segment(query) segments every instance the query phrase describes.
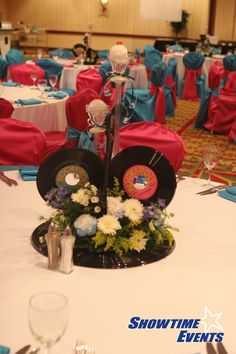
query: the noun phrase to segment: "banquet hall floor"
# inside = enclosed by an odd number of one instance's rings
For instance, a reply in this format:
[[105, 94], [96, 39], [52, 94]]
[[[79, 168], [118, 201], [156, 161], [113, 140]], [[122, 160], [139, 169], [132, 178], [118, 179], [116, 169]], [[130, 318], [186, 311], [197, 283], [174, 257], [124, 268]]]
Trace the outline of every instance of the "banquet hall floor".
[[210, 143], [219, 145], [221, 149], [221, 158], [215, 169], [213, 170], [212, 177], [213, 180], [218, 182], [232, 184], [236, 184], [236, 144], [229, 142], [228, 136], [217, 134], [212, 134], [207, 130], [199, 128], [194, 128], [195, 117], [199, 108], [199, 102], [192, 102], [178, 99], [176, 113], [174, 118], [168, 118], [167, 125], [179, 133], [184, 141], [186, 149], [186, 154], [181, 168], [179, 172], [187, 176], [208, 179], [208, 174], [204, 166], [202, 159], [202, 154], [203, 146]]

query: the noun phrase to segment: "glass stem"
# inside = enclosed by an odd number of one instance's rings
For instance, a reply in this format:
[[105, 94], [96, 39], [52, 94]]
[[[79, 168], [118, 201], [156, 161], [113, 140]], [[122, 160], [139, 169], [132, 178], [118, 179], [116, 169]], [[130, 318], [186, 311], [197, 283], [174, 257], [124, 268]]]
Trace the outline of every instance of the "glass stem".
[[211, 183], [211, 170], [209, 168], [208, 173], [208, 179], [210, 185]]

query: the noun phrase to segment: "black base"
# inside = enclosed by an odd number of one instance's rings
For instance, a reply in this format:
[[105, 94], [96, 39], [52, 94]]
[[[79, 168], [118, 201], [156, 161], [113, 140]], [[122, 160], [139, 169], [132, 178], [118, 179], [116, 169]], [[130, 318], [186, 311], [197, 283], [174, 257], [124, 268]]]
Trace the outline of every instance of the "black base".
[[[139, 266], [158, 261], [172, 253], [175, 247], [175, 240], [171, 246], [163, 245], [158, 248], [155, 252], [149, 252], [145, 251], [137, 252], [130, 252], [125, 255], [121, 257], [117, 256], [114, 252], [109, 252], [99, 253], [84, 251], [79, 251], [75, 248], [74, 252], [73, 259], [75, 265], [93, 268], [112, 269], [116, 269], [134, 267]], [[41, 254], [47, 257], [47, 247], [45, 243], [41, 244], [39, 238], [45, 235], [48, 229], [48, 223], [44, 222], [37, 227], [33, 232], [31, 238], [31, 243], [35, 250]]]

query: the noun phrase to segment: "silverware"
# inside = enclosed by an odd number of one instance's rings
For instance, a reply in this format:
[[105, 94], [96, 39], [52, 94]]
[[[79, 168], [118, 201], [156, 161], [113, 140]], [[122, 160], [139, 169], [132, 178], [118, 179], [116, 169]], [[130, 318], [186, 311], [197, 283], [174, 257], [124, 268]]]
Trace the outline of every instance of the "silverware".
[[41, 348], [39, 347], [33, 347], [31, 351], [30, 349], [30, 352], [27, 354], [34, 354], [38, 353]]
[[87, 345], [85, 341], [81, 340], [78, 341], [77, 339], [75, 349], [75, 354], [86, 354], [87, 352]]
[[22, 348], [15, 352], [15, 354], [24, 354], [28, 351], [31, 346], [32, 345], [27, 345], [23, 347]]
[[8, 177], [3, 173], [5, 172], [0, 171], [0, 180], [2, 180], [4, 182], [9, 186], [16, 185], [18, 184], [16, 180], [15, 182], [15, 180]]
[[206, 190], [198, 192], [195, 194], [201, 195], [205, 195], [215, 193], [220, 190], [223, 189], [224, 189], [229, 185], [221, 184], [223, 185], [214, 186]]

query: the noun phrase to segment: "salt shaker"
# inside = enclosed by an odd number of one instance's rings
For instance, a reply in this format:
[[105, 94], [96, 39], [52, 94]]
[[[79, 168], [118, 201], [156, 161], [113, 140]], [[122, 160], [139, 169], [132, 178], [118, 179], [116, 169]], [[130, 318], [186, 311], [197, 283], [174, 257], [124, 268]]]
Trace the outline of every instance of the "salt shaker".
[[59, 259], [59, 242], [58, 237], [55, 226], [53, 222], [51, 222], [48, 229], [48, 233], [45, 236], [46, 241], [47, 245], [48, 253], [48, 268], [52, 270], [56, 270], [58, 269]]
[[75, 236], [73, 235], [69, 226], [67, 226], [64, 231], [63, 236], [60, 237], [61, 250], [61, 254], [59, 270], [64, 273], [68, 274], [72, 272], [74, 267], [73, 262], [73, 251], [75, 240]]

